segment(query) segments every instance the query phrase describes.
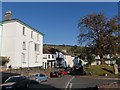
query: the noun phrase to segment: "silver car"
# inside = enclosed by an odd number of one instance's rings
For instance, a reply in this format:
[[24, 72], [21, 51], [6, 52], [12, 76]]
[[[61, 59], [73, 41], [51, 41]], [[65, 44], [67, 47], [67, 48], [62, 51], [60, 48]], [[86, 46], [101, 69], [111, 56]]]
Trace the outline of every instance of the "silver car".
[[35, 74], [30, 77], [32, 78], [30, 79], [35, 80], [40, 83], [44, 81], [47, 81], [48, 80], [48, 76], [47, 76], [44, 74]]

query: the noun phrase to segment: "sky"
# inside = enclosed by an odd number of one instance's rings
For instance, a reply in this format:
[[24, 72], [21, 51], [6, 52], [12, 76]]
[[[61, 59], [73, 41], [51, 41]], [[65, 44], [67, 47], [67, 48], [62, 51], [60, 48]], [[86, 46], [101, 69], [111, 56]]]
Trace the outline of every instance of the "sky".
[[44, 44], [48, 44], [65, 45], [78, 45], [78, 40], [77, 36], [79, 35], [78, 23], [80, 19], [89, 14], [102, 12], [109, 18], [113, 17], [116, 15], [118, 15], [118, 3], [116, 2], [3, 2], [2, 5], [2, 19], [4, 19], [4, 15], [6, 11], [10, 10], [12, 13], [12, 19], [17, 18], [29, 25], [36, 29], [44, 34]]

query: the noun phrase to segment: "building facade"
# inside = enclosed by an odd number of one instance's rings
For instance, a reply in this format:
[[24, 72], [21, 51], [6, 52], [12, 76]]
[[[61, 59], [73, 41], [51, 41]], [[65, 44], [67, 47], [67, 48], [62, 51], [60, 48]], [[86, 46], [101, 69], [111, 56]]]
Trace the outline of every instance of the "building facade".
[[37, 67], [42, 66], [43, 49], [43, 34], [30, 26], [23, 22], [18, 19], [12, 19], [10, 20], [6, 20], [2, 22], [2, 41], [1, 56], [9, 57], [10, 59], [9, 64], [8, 62], [7, 67], [10, 66], [12, 66], [12, 68], [26, 67], [30, 68], [28, 67]]
[[54, 54], [43, 54], [43, 67], [44, 69], [51, 68], [55, 68], [56, 64], [56, 55]]
[[43, 56], [43, 68], [45, 69], [50, 68], [63, 67], [63, 68], [68, 67], [68, 62], [72, 68], [73, 61], [72, 63], [72, 58], [69, 58], [69, 56], [64, 54], [63, 53], [59, 51], [60, 52], [57, 51], [53, 53], [48, 52], [50, 53], [44, 53]]
[[2, 41], [2, 23], [0, 23], [0, 56], [1, 54], [1, 50], [2, 46], [1, 48], [2, 43], [1, 45]]
[[67, 67], [73, 67], [73, 63], [74, 57], [70, 55], [65, 55], [65, 60], [67, 64]]

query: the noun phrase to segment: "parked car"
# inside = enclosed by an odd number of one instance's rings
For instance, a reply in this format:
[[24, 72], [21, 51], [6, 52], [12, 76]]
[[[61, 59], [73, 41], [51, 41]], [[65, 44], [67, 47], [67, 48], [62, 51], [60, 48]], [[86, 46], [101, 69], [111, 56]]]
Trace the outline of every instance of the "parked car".
[[29, 78], [25, 76], [12, 76], [10, 77], [2, 84], [1, 85], [2, 90], [15, 90], [23, 88], [27, 88], [29, 84]]
[[44, 81], [47, 81], [48, 80], [48, 76], [44, 75], [46, 74], [41, 74], [37, 73], [39, 74], [35, 74], [30, 77], [32, 78], [30, 79], [35, 80], [40, 83]]
[[61, 74], [63, 75], [67, 75], [68, 72], [63, 69], [62, 71], [61, 69]]
[[66, 68], [65, 70], [67, 73], [68, 74], [72, 73], [72, 68]]
[[62, 75], [63, 74], [59, 71], [54, 71], [50, 73], [50, 77], [61, 77]]

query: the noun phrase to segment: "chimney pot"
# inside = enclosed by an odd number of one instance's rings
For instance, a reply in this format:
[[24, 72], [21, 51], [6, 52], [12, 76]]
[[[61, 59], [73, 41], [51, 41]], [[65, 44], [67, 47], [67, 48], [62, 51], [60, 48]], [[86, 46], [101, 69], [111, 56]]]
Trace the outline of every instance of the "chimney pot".
[[4, 19], [7, 20], [11, 20], [12, 19], [12, 15], [11, 11], [6, 11]]

